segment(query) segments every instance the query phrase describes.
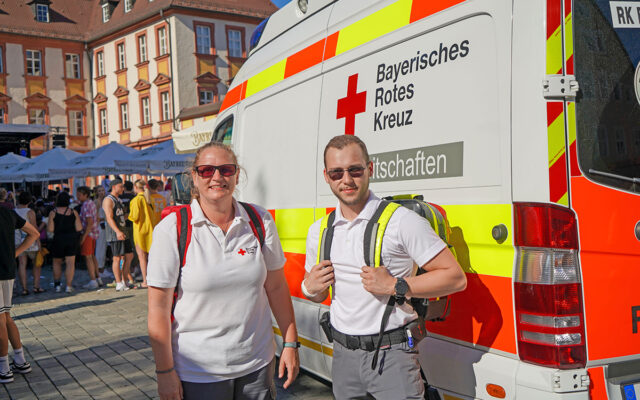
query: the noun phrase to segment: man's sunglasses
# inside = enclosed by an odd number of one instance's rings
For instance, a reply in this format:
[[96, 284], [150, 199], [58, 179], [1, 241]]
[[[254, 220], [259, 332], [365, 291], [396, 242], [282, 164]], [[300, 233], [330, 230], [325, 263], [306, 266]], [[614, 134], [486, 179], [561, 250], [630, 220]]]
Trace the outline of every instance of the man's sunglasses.
[[193, 167], [193, 169], [200, 177], [205, 178], [211, 178], [214, 174], [217, 169], [223, 177], [229, 177], [235, 175], [238, 167], [234, 164], [224, 164], [222, 165], [201, 165]]
[[365, 167], [359, 166], [353, 166], [345, 169], [332, 169], [327, 171], [327, 174], [331, 180], [335, 180], [334, 181], [342, 179], [346, 170], [352, 178], [356, 178], [361, 177], [364, 173]]

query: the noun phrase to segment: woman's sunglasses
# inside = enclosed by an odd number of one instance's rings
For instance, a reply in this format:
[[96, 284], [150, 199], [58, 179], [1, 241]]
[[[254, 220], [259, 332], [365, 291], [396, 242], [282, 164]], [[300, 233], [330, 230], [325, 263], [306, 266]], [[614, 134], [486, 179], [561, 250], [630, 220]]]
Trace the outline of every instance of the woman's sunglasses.
[[217, 169], [223, 177], [229, 177], [235, 175], [238, 167], [234, 164], [224, 164], [222, 165], [201, 165], [193, 167], [194, 171], [202, 178], [211, 178], [214, 174]]
[[365, 167], [359, 166], [353, 166], [346, 169], [332, 169], [327, 171], [327, 175], [328, 175], [330, 179], [334, 181], [342, 179], [346, 170], [352, 178], [356, 178], [361, 177], [364, 173]]

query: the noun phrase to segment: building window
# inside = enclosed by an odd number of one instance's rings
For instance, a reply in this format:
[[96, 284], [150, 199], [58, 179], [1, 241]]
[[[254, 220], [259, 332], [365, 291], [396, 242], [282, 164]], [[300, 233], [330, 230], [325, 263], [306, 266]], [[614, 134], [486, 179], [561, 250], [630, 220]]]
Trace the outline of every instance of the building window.
[[80, 65], [79, 56], [76, 54], [66, 54], [65, 58], [66, 76], [68, 78], [81, 79], [80, 69]]
[[45, 124], [45, 110], [41, 109], [30, 109], [29, 112], [29, 124], [38, 124], [42, 125]]
[[117, 46], [118, 62], [118, 69], [121, 70], [125, 68], [126, 68], [125, 49], [125, 44], [120, 42]]
[[104, 76], [104, 55], [102, 51], [101, 51], [96, 54], [97, 63], [97, 70], [98, 76]]
[[229, 53], [229, 57], [236, 57], [238, 58], [243, 57], [242, 34], [242, 31], [230, 29], [227, 31], [228, 39]]
[[167, 44], [166, 29], [167, 28], [163, 27], [158, 29], [157, 33], [158, 37], [158, 48], [159, 54], [157, 55], [161, 56], [167, 54], [168, 52]]
[[128, 112], [128, 103], [124, 103], [120, 104], [120, 114], [121, 130], [124, 130], [129, 129]]
[[102, 5], [102, 15], [103, 23], [105, 23], [109, 21], [110, 17], [110, 12], [109, 5], [110, 4], [106, 3]]
[[197, 47], [196, 51], [200, 54], [210, 54], [211, 50], [211, 31], [209, 27], [201, 25], [196, 25], [196, 43]]
[[36, 4], [36, 20], [40, 22], [49, 22], [49, 9], [48, 5], [44, 4]]
[[130, 12], [133, 6], [133, 0], [125, 0], [124, 3], [124, 9], [125, 13], [126, 13]]
[[149, 125], [151, 122], [149, 97], [144, 97], [141, 99], [142, 115], [142, 119], [143, 125]]
[[2, 124], [6, 123], [5, 118], [5, 110], [4, 108], [0, 108], [0, 124]]
[[41, 52], [34, 50], [26, 50], [27, 75], [36, 76], [41, 76], [42, 74]]
[[206, 90], [202, 89], [200, 90], [199, 91], [199, 103], [200, 105], [212, 103], [214, 100], [214, 92], [211, 90]]
[[162, 121], [166, 121], [171, 119], [171, 114], [169, 96], [169, 92], [164, 92], [162, 93], [161, 94], [161, 101]]
[[80, 136], [84, 134], [83, 129], [83, 111], [69, 111], [68, 113], [69, 125], [68, 129], [69, 135], [74, 136]]
[[0, 46], [0, 74], [3, 73], [4, 73], [4, 68], [3, 57], [4, 51], [3, 47]]
[[100, 109], [99, 113], [100, 115], [100, 134], [103, 135], [107, 134], [108, 130], [107, 129], [107, 118], [106, 109]]
[[142, 35], [138, 37], [138, 52], [139, 62], [146, 62], [147, 60], [147, 54], [146, 39], [146, 35]]

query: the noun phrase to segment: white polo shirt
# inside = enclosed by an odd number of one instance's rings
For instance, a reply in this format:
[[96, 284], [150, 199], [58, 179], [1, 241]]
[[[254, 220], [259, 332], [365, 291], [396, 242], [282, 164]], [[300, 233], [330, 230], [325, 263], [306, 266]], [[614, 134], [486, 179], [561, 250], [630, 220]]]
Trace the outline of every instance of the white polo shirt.
[[205, 217], [197, 201], [191, 202], [192, 218], [192, 233], [191, 242], [187, 250], [185, 264], [180, 271], [177, 241], [177, 219], [174, 213], [167, 216], [155, 227], [149, 256], [147, 282], [151, 287], [174, 288], [181, 272], [178, 298], [174, 312], [175, 320], [172, 326], [172, 345], [175, 368], [181, 380], [199, 383], [213, 382], [235, 378], [249, 374], [267, 365], [274, 358], [275, 348], [270, 309], [264, 286], [267, 272], [282, 268], [285, 260], [274, 221], [266, 210], [256, 207], [265, 225], [265, 241], [262, 252], [258, 241], [251, 229], [246, 211], [234, 199], [235, 217], [226, 235], [220, 228]]
[[[354, 335], [378, 334], [384, 311], [388, 301], [388, 296], [375, 296], [364, 289], [360, 275], [365, 264], [363, 247], [365, 227], [381, 202], [371, 191], [365, 207], [353, 221], [349, 221], [344, 218], [338, 204], [333, 225], [334, 232], [330, 256], [335, 275], [335, 282], [330, 310], [331, 322], [334, 328], [343, 333]], [[407, 277], [412, 275], [414, 262], [420, 267], [428, 262], [443, 250], [447, 246], [433, 230], [427, 220], [416, 213], [404, 207], [400, 207], [390, 218], [383, 238], [382, 253], [382, 263], [394, 277]], [[316, 263], [321, 219], [310, 227], [306, 244], [306, 259], [305, 268], [308, 273]], [[398, 328], [418, 318], [410, 305], [405, 304], [401, 306], [396, 306], [390, 316], [386, 330]]]

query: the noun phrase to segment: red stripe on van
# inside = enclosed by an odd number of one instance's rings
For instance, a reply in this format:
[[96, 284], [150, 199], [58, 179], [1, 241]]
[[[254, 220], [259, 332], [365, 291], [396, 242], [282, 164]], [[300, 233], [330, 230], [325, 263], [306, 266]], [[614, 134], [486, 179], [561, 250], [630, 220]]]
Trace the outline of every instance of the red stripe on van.
[[318, 64], [322, 63], [325, 44], [325, 39], [323, 39], [303, 49], [287, 58], [284, 77], [285, 79]]
[[225, 97], [221, 106], [220, 112], [234, 105], [242, 100], [242, 94], [245, 84], [244, 82], [239, 85], [228, 91]]
[[[305, 254], [302, 254], [285, 252], [286, 262], [284, 266], [284, 271], [291, 296], [307, 300], [301, 290], [301, 284], [304, 279], [305, 272]], [[330, 299], [327, 295], [327, 299], [321, 304], [330, 305]]]
[[574, 142], [570, 145], [569, 149], [570, 153], [570, 170], [571, 176], [580, 176], [582, 175], [578, 164], [577, 157], [577, 143], [574, 139]]
[[323, 59], [326, 60], [331, 58], [335, 56], [337, 45], [339, 35], [339, 31], [328, 36], [326, 39]]
[[466, 273], [467, 279], [467, 290], [452, 295], [452, 311], [445, 321], [439, 322], [427, 322], [428, 331], [437, 334], [471, 343], [504, 351], [509, 353], [516, 354], [516, 338], [513, 313], [512, 282], [511, 278], [477, 274], [473, 273]]
[[567, 59], [566, 64], [566, 74], [569, 75], [573, 75], [574, 73], [574, 62], [573, 55], [572, 55]]
[[562, 23], [562, 7], [561, 0], [547, 0], [547, 39], [549, 39]]
[[604, 375], [603, 367], [597, 367], [593, 368], [589, 368], [587, 371], [589, 375], [590, 380], [589, 391], [589, 396], [590, 400], [606, 400], [608, 399], [606, 387], [606, 383]]
[[412, 5], [410, 17], [410, 24], [421, 19], [429, 16], [463, 2], [466, 0], [432, 0], [428, 1], [420, 0], [413, 0]]
[[563, 106], [563, 102], [547, 102], [547, 126], [549, 126], [562, 114], [564, 109]]
[[568, 188], [567, 182], [566, 159], [566, 153], [563, 153], [549, 169], [550, 202], [557, 203], [567, 192]]

